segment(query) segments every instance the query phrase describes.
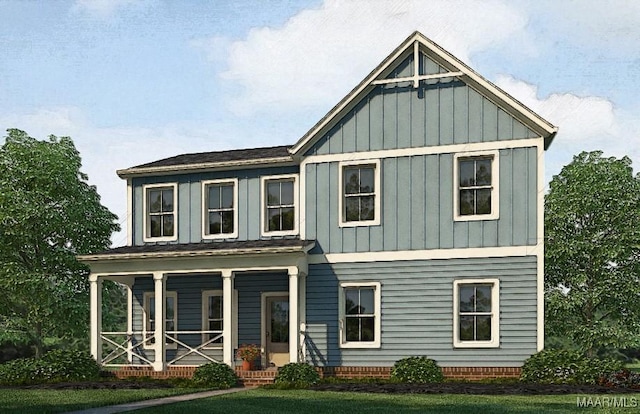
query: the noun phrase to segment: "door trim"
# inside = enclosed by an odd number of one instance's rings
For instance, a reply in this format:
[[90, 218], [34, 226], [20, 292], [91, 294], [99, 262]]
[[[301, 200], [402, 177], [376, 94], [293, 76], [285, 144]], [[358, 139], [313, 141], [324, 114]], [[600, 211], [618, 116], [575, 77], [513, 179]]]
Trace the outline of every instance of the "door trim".
[[266, 310], [267, 298], [272, 297], [285, 297], [289, 298], [289, 291], [280, 291], [276, 292], [261, 292], [261, 339], [262, 361], [262, 366], [265, 367], [267, 362], [267, 351], [266, 330], [269, 325], [267, 319], [266, 321], [267, 314]]

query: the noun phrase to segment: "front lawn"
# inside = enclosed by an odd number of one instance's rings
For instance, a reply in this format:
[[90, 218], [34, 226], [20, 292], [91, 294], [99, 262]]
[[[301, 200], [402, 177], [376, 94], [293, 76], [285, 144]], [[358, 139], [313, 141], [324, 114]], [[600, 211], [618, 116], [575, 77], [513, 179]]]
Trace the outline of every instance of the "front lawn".
[[[279, 414], [284, 413], [343, 414], [423, 413], [427, 412], [460, 414], [497, 413], [561, 413], [574, 411], [583, 412], [613, 413], [634, 411], [632, 404], [640, 404], [640, 394], [608, 395], [514, 396], [466, 395], [441, 394], [437, 395], [397, 394], [381, 394], [295, 390], [256, 389], [249, 391], [135, 411], [139, 413], [267, 413]], [[603, 405], [587, 408], [577, 406], [577, 397], [591, 397], [591, 403], [609, 401], [612, 407], [614, 396], [618, 404], [627, 404], [620, 408], [608, 408]]]
[[174, 388], [160, 389], [133, 389], [115, 390], [105, 389], [71, 390], [35, 389], [13, 389], [5, 388], [0, 390], [0, 413], [18, 413], [22, 414], [59, 413], [108, 405], [113, 405], [181, 394], [197, 392], [199, 390]]

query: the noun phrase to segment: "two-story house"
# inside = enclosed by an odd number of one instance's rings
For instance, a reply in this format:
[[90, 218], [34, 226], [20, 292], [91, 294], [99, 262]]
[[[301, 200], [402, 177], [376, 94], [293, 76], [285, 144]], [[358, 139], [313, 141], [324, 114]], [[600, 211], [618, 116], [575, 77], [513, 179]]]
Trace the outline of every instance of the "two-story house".
[[[543, 224], [544, 154], [558, 129], [421, 34], [412, 34], [294, 145], [181, 155], [118, 171], [128, 185], [128, 245], [79, 259], [91, 266], [91, 352], [99, 362], [161, 371], [219, 361], [235, 366], [238, 344], [255, 343], [262, 349], [261, 367], [276, 367], [292, 361], [306, 361], [331, 371], [366, 373], [385, 371], [404, 356], [426, 355], [436, 360], [448, 376], [515, 375], [525, 359], [543, 347]], [[128, 332], [102, 331], [101, 282], [108, 279], [128, 286]]]

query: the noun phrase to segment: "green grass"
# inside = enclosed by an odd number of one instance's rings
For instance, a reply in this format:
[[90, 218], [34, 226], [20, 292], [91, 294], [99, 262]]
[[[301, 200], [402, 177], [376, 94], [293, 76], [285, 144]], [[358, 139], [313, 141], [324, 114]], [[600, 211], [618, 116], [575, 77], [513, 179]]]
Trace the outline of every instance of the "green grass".
[[[549, 396], [490, 396], [468, 395], [423, 395], [409, 394], [399, 395], [297, 390], [273, 390], [257, 389], [249, 391], [140, 410], [135, 413], [268, 413], [356, 414], [360, 413], [373, 414], [391, 413], [395, 414], [412, 413], [453, 413], [457, 414], [500, 413], [541, 413], [594, 412], [601, 413], [634, 412], [634, 408], [611, 408], [595, 407], [589, 408], [577, 407], [577, 395]], [[623, 396], [627, 399], [627, 407], [632, 403], [631, 397], [640, 405], [640, 394]]]
[[108, 390], [104, 389], [92, 390], [46, 390], [24, 389], [0, 389], [0, 413], [38, 414], [43, 413], [59, 413], [108, 405], [113, 405], [180, 394], [197, 392], [199, 390], [174, 388], [176, 389], [156, 389]]
[[637, 360], [632, 363], [625, 364], [625, 368], [631, 371], [638, 372], [640, 372], [640, 361], [637, 361]]

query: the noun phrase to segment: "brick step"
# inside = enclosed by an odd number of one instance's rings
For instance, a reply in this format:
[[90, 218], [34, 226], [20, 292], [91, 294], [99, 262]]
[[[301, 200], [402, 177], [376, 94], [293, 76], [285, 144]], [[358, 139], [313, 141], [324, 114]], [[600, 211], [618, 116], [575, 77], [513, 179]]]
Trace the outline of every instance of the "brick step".
[[266, 385], [274, 383], [277, 372], [276, 370], [252, 371], [248, 371], [237, 369], [236, 373], [239, 378], [241, 383], [245, 386], [257, 386]]

